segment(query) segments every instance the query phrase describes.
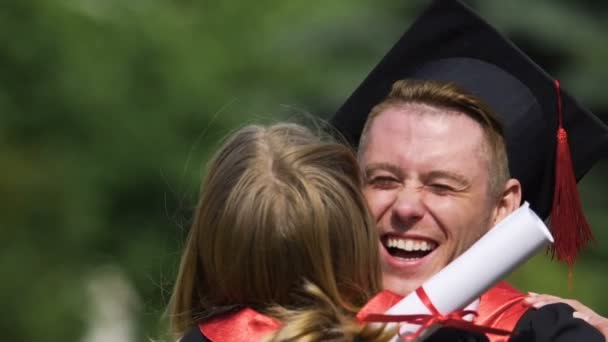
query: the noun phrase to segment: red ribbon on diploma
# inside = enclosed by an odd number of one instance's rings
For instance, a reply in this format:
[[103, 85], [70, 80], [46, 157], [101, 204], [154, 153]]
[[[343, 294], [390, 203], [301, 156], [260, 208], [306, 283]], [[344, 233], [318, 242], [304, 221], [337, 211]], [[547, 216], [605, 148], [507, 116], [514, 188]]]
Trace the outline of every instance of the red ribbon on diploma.
[[409, 323], [421, 326], [416, 332], [404, 335], [399, 332], [399, 337], [407, 341], [412, 341], [418, 338], [426, 329], [435, 324], [440, 324], [446, 327], [452, 327], [468, 331], [485, 334], [506, 335], [512, 335], [511, 331], [475, 324], [464, 319], [464, 316], [469, 315], [477, 316], [477, 312], [470, 310], [463, 310], [455, 311], [447, 315], [442, 315], [433, 304], [423, 288], [419, 287], [415, 292], [432, 314], [391, 315], [389, 314], [364, 314], [360, 319], [365, 322], [398, 323]]

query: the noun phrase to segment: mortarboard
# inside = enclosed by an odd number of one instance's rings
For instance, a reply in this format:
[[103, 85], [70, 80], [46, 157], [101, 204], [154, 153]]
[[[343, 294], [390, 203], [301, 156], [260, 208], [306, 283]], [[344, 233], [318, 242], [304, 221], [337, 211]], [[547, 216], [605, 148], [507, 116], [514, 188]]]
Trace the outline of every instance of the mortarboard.
[[[511, 42], [459, 0], [434, 0], [335, 114], [331, 121], [334, 126], [353, 146], [357, 146], [367, 116], [373, 107], [386, 97], [395, 81], [408, 78], [453, 82], [482, 100], [500, 116], [504, 126], [511, 175], [522, 183], [523, 198], [539, 216], [546, 218], [551, 212], [553, 233], [556, 241], [553, 252], [572, 266], [577, 252], [592, 236], [582, 211], [575, 182], [582, 178], [595, 162], [608, 155], [608, 127], [567, 93], [560, 90], [558, 83]], [[568, 138], [557, 145], [558, 128], [562, 119]]]

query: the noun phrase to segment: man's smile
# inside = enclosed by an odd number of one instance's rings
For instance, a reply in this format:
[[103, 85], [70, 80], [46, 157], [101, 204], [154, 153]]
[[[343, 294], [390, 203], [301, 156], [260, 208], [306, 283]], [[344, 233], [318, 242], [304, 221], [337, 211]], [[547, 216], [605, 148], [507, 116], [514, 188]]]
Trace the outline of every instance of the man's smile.
[[[433, 252], [438, 248], [439, 244], [435, 241], [429, 238], [409, 235], [404, 236], [400, 236], [392, 234], [385, 234], [381, 237], [382, 255], [385, 262], [392, 267], [400, 269], [406, 268], [417, 268], [420, 267], [432, 258]], [[409, 270], [415, 273], [415, 269]]]

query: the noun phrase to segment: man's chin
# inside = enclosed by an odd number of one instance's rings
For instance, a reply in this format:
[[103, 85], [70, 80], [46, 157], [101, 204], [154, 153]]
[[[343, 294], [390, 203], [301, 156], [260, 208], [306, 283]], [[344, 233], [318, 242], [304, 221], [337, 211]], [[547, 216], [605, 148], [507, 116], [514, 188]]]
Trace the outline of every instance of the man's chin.
[[381, 262], [382, 264], [383, 284], [384, 288], [400, 295], [406, 295], [415, 290], [442, 268], [435, 267], [437, 254], [429, 255], [427, 257], [415, 260], [406, 260], [390, 256], [385, 250], [381, 252], [382, 256]]
[[387, 274], [383, 274], [383, 286], [385, 290], [388, 290], [402, 296], [406, 296], [415, 290], [423, 284], [425, 280], [423, 277], [406, 277], [399, 275]]

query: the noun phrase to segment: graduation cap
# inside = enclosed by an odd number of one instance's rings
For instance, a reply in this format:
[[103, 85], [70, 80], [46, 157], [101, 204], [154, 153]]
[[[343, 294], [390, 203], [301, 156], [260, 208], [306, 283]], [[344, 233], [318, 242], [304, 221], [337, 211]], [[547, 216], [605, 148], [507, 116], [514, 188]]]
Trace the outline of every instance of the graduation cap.
[[581, 179], [597, 160], [608, 155], [608, 127], [559, 87], [559, 83], [536, 64], [510, 41], [504, 37], [463, 3], [456, 0], [435, 0], [417, 19], [332, 118], [332, 123], [354, 146], [358, 145], [361, 132], [370, 110], [386, 97], [395, 81], [403, 79], [422, 79], [451, 82], [465, 89], [482, 100], [500, 116], [504, 126], [511, 176], [522, 183], [523, 198], [540, 217], [547, 218], [551, 212], [551, 224], [555, 242], [552, 251], [554, 256], [572, 265], [577, 253], [592, 236], [589, 226], [583, 214], [575, 182]]

